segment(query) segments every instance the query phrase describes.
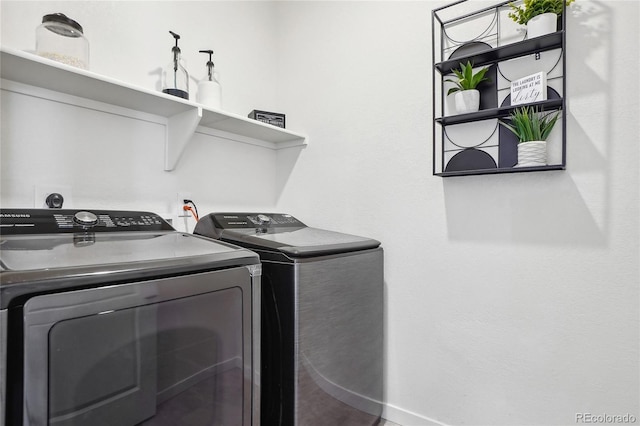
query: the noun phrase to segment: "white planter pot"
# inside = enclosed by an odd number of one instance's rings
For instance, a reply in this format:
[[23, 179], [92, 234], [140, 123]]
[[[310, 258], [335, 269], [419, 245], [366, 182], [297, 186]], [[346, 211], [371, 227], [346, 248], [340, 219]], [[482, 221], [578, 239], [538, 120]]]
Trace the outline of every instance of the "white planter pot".
[[530, 39], [555, 32], [557, 31], [557, 15], [554, 13], [543, 13], [532, 18], [528, 21], [527, 26], [527, 38]]
[[530, 141], [528, 142], [522, 142], [518, 144], [518, 162], [516, 167], [526, 167], [543, 166], [547, 165], [547, 141]]
[[456, 112], [459, 114], [475, 112], [479, 111], [480, 95], [479, 91], [475, 89], [465, 90], [456, 92], [454, 97], [455, 105]]

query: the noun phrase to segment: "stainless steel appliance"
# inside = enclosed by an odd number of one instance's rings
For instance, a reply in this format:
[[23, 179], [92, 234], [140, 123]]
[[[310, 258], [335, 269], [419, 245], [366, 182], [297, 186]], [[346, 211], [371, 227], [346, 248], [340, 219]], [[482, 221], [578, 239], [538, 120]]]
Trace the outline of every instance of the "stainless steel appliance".
[[194, 233], [215, 238], [248, 248], [259, 254], [263, 265], [262, 286], [262, 356], [261, 381], [262, 397], [261, 416], [263, 425], [369, 425], [378, 423], [382, 412], [383, 386], [383, 251], [377, 240], [308, 227], [289, 214], [214, 213], [201, 218], [197, 224]]
[[259, 425], [259, 371], [260, 263], [257, 254], [239, 247], [176, 231], [156, 214], [143, 212], [2, 209], [0, 213], [0, 395], [0, 417], [8, 425], [118, 425], [240, 425]]

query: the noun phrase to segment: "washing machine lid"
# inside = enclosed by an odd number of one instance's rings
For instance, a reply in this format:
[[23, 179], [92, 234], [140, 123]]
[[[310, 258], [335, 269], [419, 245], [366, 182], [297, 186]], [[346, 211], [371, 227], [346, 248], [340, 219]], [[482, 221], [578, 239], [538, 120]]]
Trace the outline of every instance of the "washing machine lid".
[[39, 292], [46, 292], [79, 286], [131, 281], [221, 269], [238, 266], [259, 264], [259, 257], [251, 251], [230, 244], [176, 231], [156, 214], [143, 212], [99, 211], [90, 218], [100, 218], [91, 225], [66, 220], [78, 213], [70, 210], [13, 210], [2, 209], [0, 215], [0, 306], [4, 308], [17, 296]]
[[179, 232], [171, 231], [160, 233], [135, 233], [93, 234], [89, 233], [77, 234], [32, 236], [18, 237], [14, 236], [0, 237], [0, 271], [49, 271], [52, 275], [54, 270], [70, 270], [95, 266], [105, 271], [122, 264], [127, 264], [131, 268], [146, 268], [159, 262], [191, 262], [200, 257], [205, 257], [209, 263], [223, 258], [236, 257], [242, 250], [229, 244], [210, 240]]
[[275, 213], [212, 213], [200, 219], [195, 229], [194, 233], [231, 242], [235, 244], [255, 250], [277, 251], [293, 258], [310, 257], [351, 252], [376, 248], [380, 246], [380, 242], [373, 239], [321, 229], [309, 227], [289, 214]]

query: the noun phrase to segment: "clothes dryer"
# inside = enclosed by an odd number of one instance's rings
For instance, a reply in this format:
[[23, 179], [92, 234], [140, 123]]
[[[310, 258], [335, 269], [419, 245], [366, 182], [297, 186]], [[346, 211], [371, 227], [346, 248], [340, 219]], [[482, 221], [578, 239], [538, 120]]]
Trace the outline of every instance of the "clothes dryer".
[[235, 425], [259, 425], [259, 388], [256, 377], [259, 370], [260, 264], [258, 256], [247, 249], [176, 231], [158, 215], [146, 212], [2, 209], [0, 214], [0, 419], [8, 425], [114, 425], [121, 426], [170, 424], [174, 426]]
[[289, 214], [227, 213], [212, 213], [200, 219], [195, 228], [194, 233], [233, 243], [251, 249], [260, 255], [263, 268], [262, 282], [261, 371], [262, 402], [261, 407], [262, 425], [310, 425], [376, 425], [381, 418], [383, 391], [383, 250], [377, 240], [309, 227]]

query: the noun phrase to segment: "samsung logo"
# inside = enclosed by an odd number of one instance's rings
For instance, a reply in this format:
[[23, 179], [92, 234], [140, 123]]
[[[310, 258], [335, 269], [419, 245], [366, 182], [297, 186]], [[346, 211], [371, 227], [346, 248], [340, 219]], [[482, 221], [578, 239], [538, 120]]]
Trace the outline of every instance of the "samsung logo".
[[30, 214], [8, 213], [0, 213], [0, 218], [30, 218], [31, 216]]

